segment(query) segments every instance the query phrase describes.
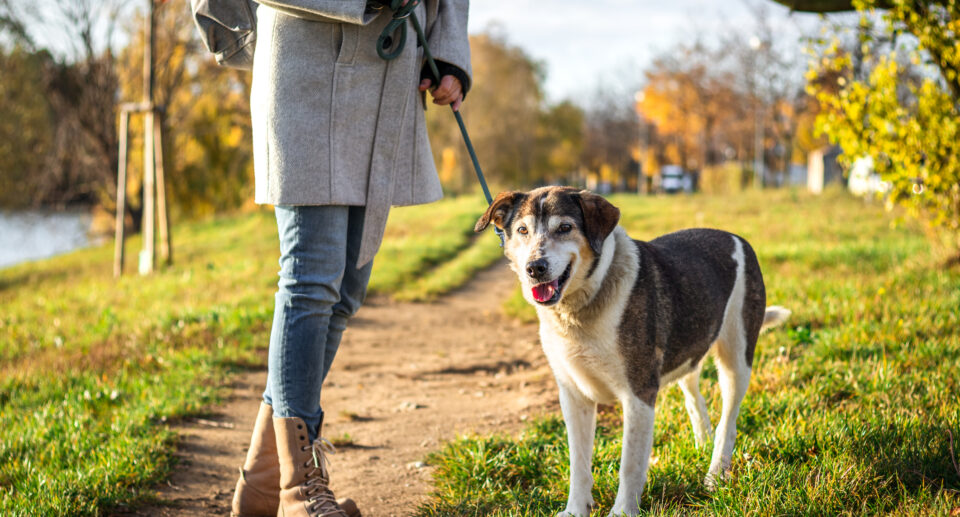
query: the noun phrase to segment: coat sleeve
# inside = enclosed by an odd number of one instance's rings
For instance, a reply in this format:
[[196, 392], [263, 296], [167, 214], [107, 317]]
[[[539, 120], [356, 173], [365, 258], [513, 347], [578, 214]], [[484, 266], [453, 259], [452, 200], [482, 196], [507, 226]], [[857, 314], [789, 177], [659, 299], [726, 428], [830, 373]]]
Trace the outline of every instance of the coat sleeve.
[[[435, 60], [452, 65], [463, 71], [469, 81], [472, 81], [472, 73], [469, 41], [467, 29], [468, 19], [469, 0], [432, 0], [432, 5], [428, 5], [428, 23], [426, 28], [428, 44]], [[465, 88], [469, 88], [469, 84], [465, 84]]]
[[254, 0], [259, 4], [264, 5], [293, 16], [316, 21], [345, 23], [361, 25], [366, 25], [375, 18], [379, 11], [367, 8], [368, 0]]

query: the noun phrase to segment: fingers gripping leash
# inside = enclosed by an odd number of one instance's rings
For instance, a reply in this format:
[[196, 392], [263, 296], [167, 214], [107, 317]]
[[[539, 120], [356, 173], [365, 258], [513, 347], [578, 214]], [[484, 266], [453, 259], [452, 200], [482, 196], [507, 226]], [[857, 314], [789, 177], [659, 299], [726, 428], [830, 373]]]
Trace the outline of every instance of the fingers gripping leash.
[[[407, 37], [407, 18], [412, 24], [423, 49], [426, 61], [438, 83], [441, 79], [439, 70], [429, 48], [425, 35], [414, 10], [419, 4], [421, 0], [392, 0], [388, 8], [393, 12], [392, 19], [380, 34], [377, 43], [377, 52], [380, 57], [389, 61], [399, 56], [405, 45]], [[492, 204], [493, 200], [461, 114], [450, 105], [455, 117], [488, 205]], [[500, 246], [504, 247], [504, 234], [501, 228], [494, 228], [500, 240]]]

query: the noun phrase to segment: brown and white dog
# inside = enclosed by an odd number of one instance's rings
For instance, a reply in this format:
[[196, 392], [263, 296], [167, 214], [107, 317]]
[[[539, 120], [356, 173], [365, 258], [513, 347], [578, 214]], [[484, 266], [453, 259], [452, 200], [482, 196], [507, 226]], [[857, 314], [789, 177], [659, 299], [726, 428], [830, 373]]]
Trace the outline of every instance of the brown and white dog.
[[570, 449], [570, 487], [566, 508], [560, 516], [587, 516], [593, 507], [591, 466], [597, 404], [621, 403], [624, 423], [618, 492], [610, 515], [636, 515], [646, 478], [653, 439], [655, 401], [660, 388], [676, 380], [682, 389], [698, 446], [705, 446], [713, 435], [705, 401], [699, 390], [699, 374], [705, 356], [713, 350], [717, 366], [723, 404], [706, 483], [712, 486], [729, 472], [736, 433], [736, 418], [749, 381], [754, 350], [760, 330], [782, 323], [791, 312], [780, 307], [767, 307], [763, 280], [755, 253], [742, 237], [712, 229], [683, 230], [646, 242], [632, 240], [619, 225], [620, 210], [598, 195], [565, 187], [546, 187], [527, 192], [502, 192], [475, 225], [478, 233], [492, 223], [505, 232], [505, 252], [522, 285], [524, 297], [535, 306], [539, 317], [541, 343], [557, 380]]

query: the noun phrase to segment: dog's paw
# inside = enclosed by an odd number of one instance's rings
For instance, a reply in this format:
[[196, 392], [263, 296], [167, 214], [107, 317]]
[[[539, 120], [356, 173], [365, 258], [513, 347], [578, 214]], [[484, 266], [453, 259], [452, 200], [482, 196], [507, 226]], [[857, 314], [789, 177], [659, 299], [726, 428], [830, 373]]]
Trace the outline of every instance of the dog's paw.
[[704, 480], [704, 484], [708, 491], [712, 492], [721, 486], [726, 481], [730, 479], [730, 470], [726, 469], [715, 471], [711, 469], [706, 476]]
[[[568, 506], [565, 510], [557, 514], [556, 517], [588, 517], [595, 506], [595, 503], [592, 499], [585, 504], [580, 505]], [[577, 510], [574, 508], [582, 508], [582, 510]]]
[[634, 517], [639, 515], [640, 511], [637, 505], [627, 505], [621, 506], [615, 505], [608, 515], [608, 517]]

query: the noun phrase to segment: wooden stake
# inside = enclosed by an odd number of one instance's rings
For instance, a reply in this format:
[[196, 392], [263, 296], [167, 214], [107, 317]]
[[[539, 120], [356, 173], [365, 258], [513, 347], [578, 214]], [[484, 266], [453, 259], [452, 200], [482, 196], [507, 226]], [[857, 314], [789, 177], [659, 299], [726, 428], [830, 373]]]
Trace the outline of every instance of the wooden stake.
[[154, 115], [152, 111], [146, 111], [145, 116], [144, 131], [145, 129], [144, 148], [143, 217], [142, 224], [143, 246], [139, 263], [139, 274], [144, 275], [151, 273], [154, 269], [155, 243], [154, 231], [155, 227], [155, 207], [156, 201], [155, 192], [154, 133], [153, 129], [154, 121]]
[[124, 263], [125, 231], [126, 178], [127, 171], [128, 133], [128, 128], [130, 115], [128, 111], [122, 110], [120, 117], [118, 174], [117, 189], [116, 212], [115, 245], [114, 268], [114, 275], [117, 279], [122, 275]]
[[156, 179], [156, 186], [158, 210], [158, 216], [160, 244], [160, 254], [166, 265], [172, 264], [172, 247], [165, 191], [164, 154], [163, 152], [162, 115], [158, 113], [154, 120], [154, 136]]
[[153, 104], [154, 70], [153, 54], [154, 44], [155, 7], [154, 0], [148, 0], [149, 6], [149, 11], [146, 23], [143, 78], [144, 82], [144, 95], [143, 102], [148, 108], [145, 113], [144, 130], [144, 207], [142, 224], [143, 246], [139, 262], [139, 272], [143, 275], [151, 273], [154, 268], [154, 248], [155, 206], [156, 200], [154, 190], [155, 179], [154, 136], [154, 108]]

